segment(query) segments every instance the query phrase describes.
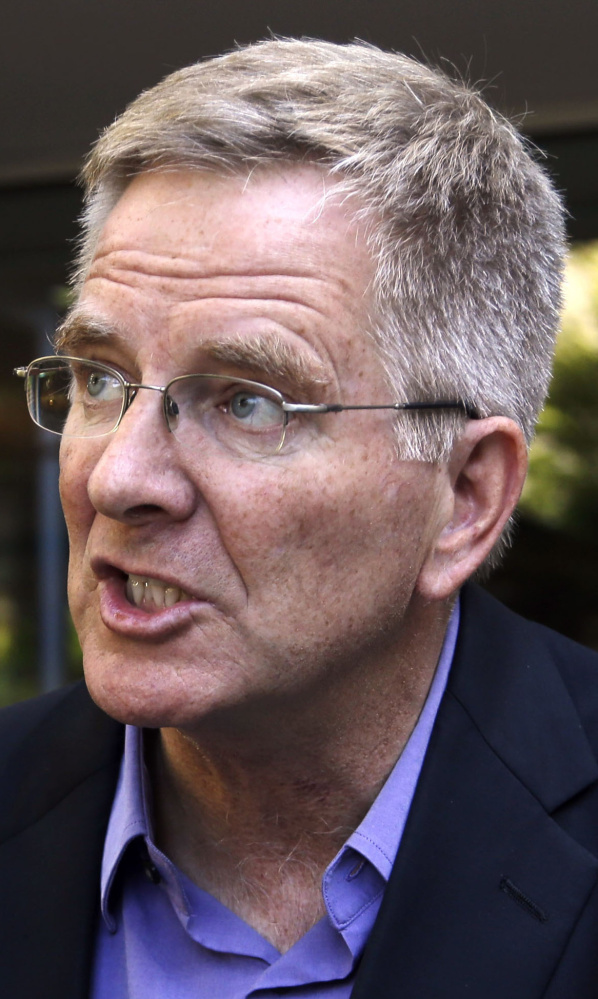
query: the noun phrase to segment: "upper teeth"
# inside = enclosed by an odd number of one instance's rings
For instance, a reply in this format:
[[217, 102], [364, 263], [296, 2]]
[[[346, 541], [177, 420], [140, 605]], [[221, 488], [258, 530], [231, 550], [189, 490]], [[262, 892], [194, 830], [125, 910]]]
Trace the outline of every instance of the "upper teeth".
[[172, 606], [181, 600], [191, 599], [180, 587], [165, 584], [158, 579], [130, 574], [127, 579], [126, 586], [126, 597], [137, 606], [148, 610], [155, 609], [161, 609]]

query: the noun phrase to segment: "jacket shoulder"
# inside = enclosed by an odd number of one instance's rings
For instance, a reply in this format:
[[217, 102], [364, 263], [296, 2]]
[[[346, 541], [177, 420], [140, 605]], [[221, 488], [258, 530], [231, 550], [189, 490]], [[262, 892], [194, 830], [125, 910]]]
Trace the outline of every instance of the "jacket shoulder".
[[94, 704], [82, 682], [43, 696], [0, 710], [0, 841], [36, 820], [94, 774], [103, 771], [110, 776], [109, 783], [115, 782], [122, 753], [124, 727], [110, 718]]
[[464, 629], [478, 628], [483, 634], [483, 639], [486, 645], [498, 650], [504, 658], [516, 659], [524, 664], [527, 669], [534, 669], [543, 663], [552, 663], [557, 670], [582, 716], [589, 715], [598, 719], [598, 652], [582, 645], [543, 625], [526, 619], [506, 607], [480, 587], [470, 584], [463, 589], [462, 599], [464, 610]]
[[79, 682], [30, 699], [25, 700], [0, 709], [0, 750], [3, 759], [22, 743], [61, 705], [72, 706], [73, 714], [78, 711], [82, 702], [90, 699], [83, 682]]

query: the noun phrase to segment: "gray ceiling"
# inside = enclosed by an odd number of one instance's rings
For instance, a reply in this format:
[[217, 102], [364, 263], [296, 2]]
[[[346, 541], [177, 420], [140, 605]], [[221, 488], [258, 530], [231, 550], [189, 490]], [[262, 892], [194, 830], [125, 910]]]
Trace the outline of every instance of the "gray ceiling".
[[598, 78], [596, 52], [598, 37], [598, 0], [401, 0], [170, 0], [6, 0], [0, 18], [0, 185], [72, 179], [87, 148], [99, 131], [132, 97], [176, 67], [272, 32], [280, 34], [318, 36], [340, 41], [357, 37], [417, 55], [422, 53], [433, 62], [448, 59], [469, 78], [490, 80], [489, 98], [510, 112], [533, 111], [526, 119], [527, 130], [541, 135], [598, 130]]

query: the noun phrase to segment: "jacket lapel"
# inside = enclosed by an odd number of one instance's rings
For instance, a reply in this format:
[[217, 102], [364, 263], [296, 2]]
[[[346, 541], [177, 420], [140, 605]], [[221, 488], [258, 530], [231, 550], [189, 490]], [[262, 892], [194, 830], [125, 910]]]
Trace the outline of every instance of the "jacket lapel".
[[465, 594], [461, 634], [449, 685], [441, 706], [395, 866], [353, 992], [353, 999], [439, 999], [474, 996], [486, 999], [534, 999], [542, 995], [598, 877], [596, 856], [578, 844], [550, 815], [598, 779], [598, 766], [565, 686], [537, 632], [474, 590]]
[[5, 902], [0, 909], [0, 978], [3, 994], [15, 999], [43, 996], [47, 999], [84, 999], [88, 994], [95, 922], [97, 917], [102, 846], [114, 791], [122, 747], [122, 728], [94, 706], [81, 685], [56, 698], [54, 708], [29, 735], [26, 743], [7, 765], [0, 782], [0, 893]]

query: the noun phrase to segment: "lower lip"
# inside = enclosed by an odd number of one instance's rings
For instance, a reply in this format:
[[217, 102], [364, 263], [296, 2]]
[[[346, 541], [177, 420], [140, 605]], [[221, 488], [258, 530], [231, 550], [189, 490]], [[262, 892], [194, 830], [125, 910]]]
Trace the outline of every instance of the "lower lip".
[[183, 601], [171, 607], [149, 613], [129, 603], [125, 595], [125, 579], [113, 577], [101, 581], [98, 586], [101, 619], [105, 626], [110, 630], [121, 635], [141, 640], [155, 641], [183, 630], [197, 619], [197, 611], [203, 607], [208, 608], [209, 604], [203, 601]]

